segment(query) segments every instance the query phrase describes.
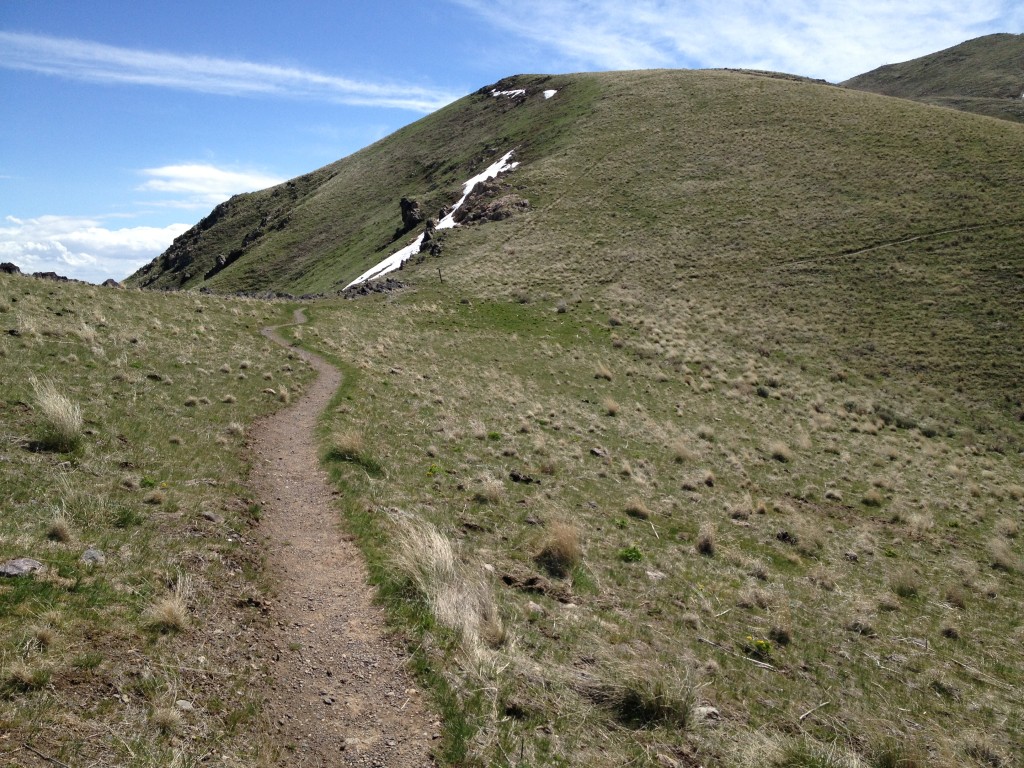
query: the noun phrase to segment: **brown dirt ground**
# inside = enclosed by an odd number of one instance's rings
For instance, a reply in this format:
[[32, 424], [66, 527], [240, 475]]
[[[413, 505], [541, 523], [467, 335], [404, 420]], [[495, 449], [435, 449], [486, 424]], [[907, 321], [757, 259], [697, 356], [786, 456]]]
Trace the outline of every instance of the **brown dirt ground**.
[[[440, 724], [429, 714], [406, 670], [406, 657], [385, 634], [383, 609], [375, 605], [362, 555], [343, 532], [325, 473], [320, 469], [313, 435], [317, 420], [340, 383], [340, 373], [322, 359], [296, 347], [295, 353], [314, 367], [319, 376], [296, 403], [254, 426], [250, 443], [254, 458], [251, 482], [263, 505], [262, 528], [268, 542], [267, 571], [278, 591], [269, 608], [271, 630], [262, 641], [271, 672], [265, 698], [267, 719], [281, 748], [281, 763], [291, 766], [367, 765], [376, 766], [432, 766], [430, 746]], [[279, 343], [288, 344], [269, 328], [263, 332]], [[296, 311], [296, 324], [306, 321], [300, 310]]]

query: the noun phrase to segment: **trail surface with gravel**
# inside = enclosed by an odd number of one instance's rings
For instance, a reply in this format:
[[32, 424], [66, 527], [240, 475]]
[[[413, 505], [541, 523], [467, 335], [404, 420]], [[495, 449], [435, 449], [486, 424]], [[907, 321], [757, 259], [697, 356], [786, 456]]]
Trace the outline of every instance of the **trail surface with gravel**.
[[[251, 482], [262, 503], [261, 527], [269, 545], [267, 568], [278, 591], [269, 608], [272, 630], [263, 641], [271, 672], [265, 703], [267, 717], [281, 747], [280, 763], [292, 766], [431, 766], [430, 748], [440, 726], [427, 711], [405, 667], [406, 657], [385, 635], [383, 610], [374, 604], [362, 555], [342, 529], [326, 474], [320, 469], [314, 435], [316, 423], [342, 380], [338, 370], [318, 356], [294, 347], [295, 354], [310, 363], [319, 375], [300, 399], [252, 428], [250, 443], [254, 458]], [[291, 345], [272, 329], [264, 329], [263, 334], [286, 347]], [[295, 324], [306, 322], [302, 310], [295, 310]]]

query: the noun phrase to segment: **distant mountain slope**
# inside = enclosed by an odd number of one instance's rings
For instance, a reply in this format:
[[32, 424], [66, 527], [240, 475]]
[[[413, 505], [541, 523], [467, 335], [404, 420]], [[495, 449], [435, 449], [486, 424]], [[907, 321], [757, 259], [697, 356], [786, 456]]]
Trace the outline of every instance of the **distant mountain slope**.
[[[518, 217], [534, 234], [554, 254], [577, 254], [581, 279], [625, 240], [656, 243], [700, 260], [730, 252], [744, 269], [755, 261], [833, 253], [921, 233], [1021, 216], [1017, 191], [1021, 182], [1021, 128], [933, 110], [848, 89], [745, 72], [672, 70], [510, 78], [473, 94], [342, 160], [273, 188], [232, 198], [179, 238], [169, 250], [128, 279], [131, 284], [157, 288], [208, 288], [221, 291], [277, 289], [297, 294], [335, 291], [414, 237], [417, 229], [398, 236], [401, 197], [417, 199], [428, 216], [459, 198], [462, 183], [513, 147], [521, 166], [502, 182], [532, 206]], [[480, 226], [491, 249], [509, 235], [525, 237], [520, 225], [499, 222]], [[526, 89], [526, 96], [491, 96], [493, 86], [501, 90]], [[458, 230], [446, 234], [453, 245], [470, 236]], [[627, 269], [659, 272], [646, 260]], [[545, 89], [558, 89], [554, 98], [544, 99]], [[547, 257], [537, 267], [552, 268]]]
[[[595, 91], [593, 80], [523, 76], [503, 81], [467, 97], [354, 154], [311, 173], [264, 191], [234, 196], [177, 239], [166, 252], [128, 279], [130, 284], [155, 288], [194, 288], [205, 286], [222, 291], [279, 289], [295, 293], [336, 290], [413, 237], [395, 237], [401, 223], [399, 202], [402, 197], [414, 198], [430, 217], [459, 198], [462, 184], [511, 148], [518, 148], [518, 159], [550, 151], [551, 145], [587, 106]], [[514, 87], [529, 89], [529, 96], [491, 96], [491, 89], [509, 90]], [[544, 99], [543, 90], [559, 89], [558, 99]]]
[[971, 40], [945, 50], [903, 63], [887, 65], [845, 81], [842, 86], [893, 96], [912, 99], [1000, 118], [1024, 122], [1024, 34], [993, 34]]

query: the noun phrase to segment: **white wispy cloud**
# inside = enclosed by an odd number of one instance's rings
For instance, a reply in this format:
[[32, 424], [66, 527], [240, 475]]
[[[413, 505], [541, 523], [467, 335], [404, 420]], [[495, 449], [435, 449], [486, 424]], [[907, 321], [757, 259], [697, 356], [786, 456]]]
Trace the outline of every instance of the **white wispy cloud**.
[[286, 180], [259, 172], [226, 170], [209, 164], [191, 163], [144, 169], [140, 172], [149, 179], [138, 188], [142, 191], [170, 194], [177, 196], [175, 200], [165, 201], [161, 205], [194, 208], [215, 205], [237, 193], [261, 189], [279, 184]]
[[634, 0], [626, 4], [619, 0], [452, 0], [496, 25], [556, 53], [570, 66], [603, 69], [633, 69], [657, 67], [744, 67], [776, 70], [840, 81], [883, 64], [907, 60], [948, 47], [968, 39], [993, 32], [1020, 32], [1024, 26], [1024, 7], [1016, 0], [908, 0], [896, 4], [888, 0], [837, 1], [785, 0]]
[[240, 60], [123, 48], [82, 40], [0, 31], [0, 67], [31, 71], [55, 76], [100, 83], [144, 85], [213, 94], [307, 99], [358, 106], [386, 107], [429, 113], [451, 102], [460, 95], [445, 90], [398, 84], [367, 82], [300, 68]]
[[97, 283], [109, 278], [122, 279], [164, 251], [176, 237], [192, 225], [177, 223], [162, 227], [144, 226], [110, 228], [100, 219], [66, 216], [46, 215], [29, 219], [7, 216], [0, 226], [0, 261], [16, 263], [24, 272], [51, 271], [71, 277]]

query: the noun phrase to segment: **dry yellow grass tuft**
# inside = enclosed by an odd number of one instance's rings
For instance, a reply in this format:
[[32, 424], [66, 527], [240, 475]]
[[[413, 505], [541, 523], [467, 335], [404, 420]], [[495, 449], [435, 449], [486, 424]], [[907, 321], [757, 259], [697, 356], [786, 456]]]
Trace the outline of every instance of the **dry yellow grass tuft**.
[[163, 706], [154, 708], [150, 716], [150, 725], [162, 733], [167, 734], [174, 734], [181, 730], [184, 723], [184, 719], [180, 711], [172, 707]]
[[83, 419], [80, 407], [60, 392], [50, 379], [39, 380], [33, 377], [30, 381], [35, 397], [35, 408], [39, 416], [40, 442], [44, 448], [65, 452], [73, 450], [80, 444], [82, 437]]
[[188, 601], [192, 591], [191, 577], [180, 574], [173, 594], [163, 597], [151, 606], [147, 614], [147, 624], [153, 629], [162, 633], [174, 633], [184, 631], [190, 624]]
[[623, 511], [627, 515], [639, 519], [646, 520], [651, 517], [651, 512], [641, 499], [631, 499], [625, 506]]
[[558, 521], [549, 525], [542, 546], [535, 559], [543, 567], [553, 576], [561, 578], [568, 576], [571, 572], [582, 560], [582, 546], [579, 528], [566, 522]]
[[502, 645], [507, 639], [507, 633], [497, 608], [490, 586], [481, 575], [479, 570], [472, 569], [460, 560], [451, 541], [429, 522], [402, 515], [395, 518], [396, 532], [392, 559], [396, 569], [410, 580], [439, 623], [458, 632], [464, 650], [477, 661], [486, 660], [488, 649]]

